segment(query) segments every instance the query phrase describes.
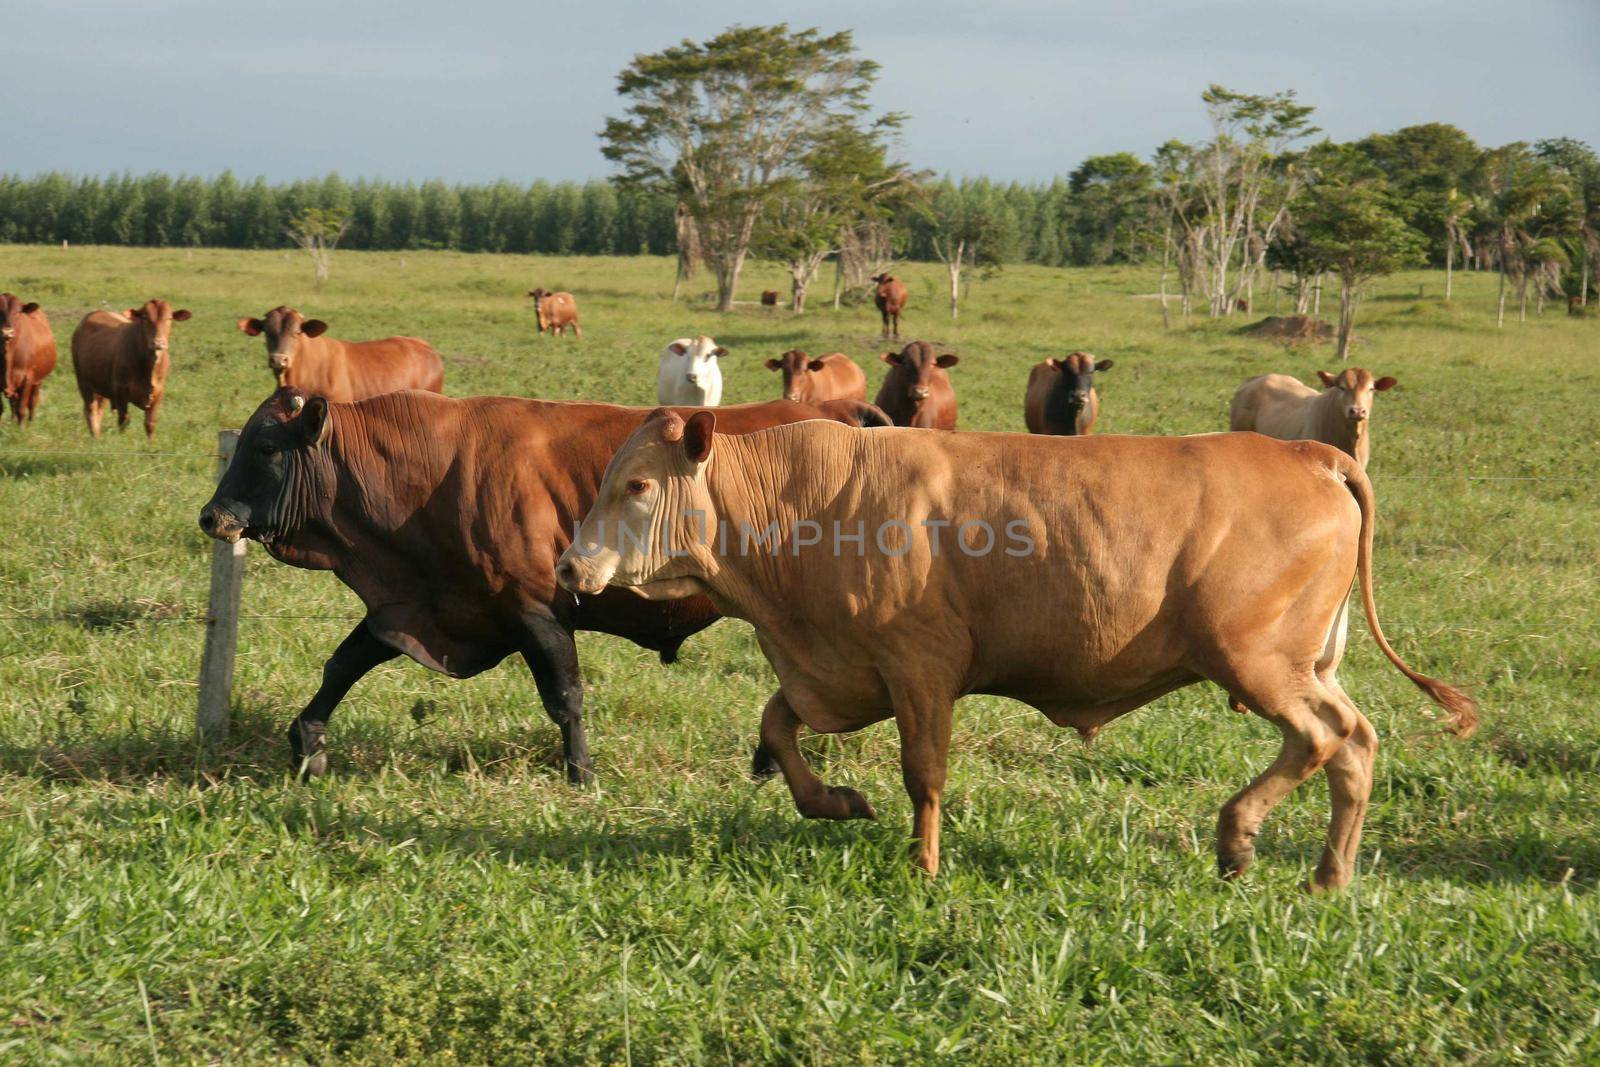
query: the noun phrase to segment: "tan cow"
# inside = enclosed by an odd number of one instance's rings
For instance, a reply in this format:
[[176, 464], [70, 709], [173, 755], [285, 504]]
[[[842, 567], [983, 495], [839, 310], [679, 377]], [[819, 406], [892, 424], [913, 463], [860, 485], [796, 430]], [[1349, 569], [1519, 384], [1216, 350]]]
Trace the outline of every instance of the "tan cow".
[[1050, 358], [1036, 365], [1030, 373], [1025, 394], [1024, 417], [1029, 433], [1059, 435], [1084, 435], [1092, 433], [1098, 414], [1098, 395], [1094, 385], [1094, 373], [1111, 369], [1114, 361], [1107, 359], [1096, 360], [1092, 355], [1079, 351], [1062, 358]]
[[239, 318], [238, 329], [250, 336], [264, 335], [271, 369], [279, 387], [297, 388], [309, 395], [320, 395], [332, 402], [347, 403], [408, 388], [442, 393], [444, 376], [442, 360], [431, 345], [417, 337], [399, 336], [364, 342], [346, 342], [323, 336], [328, 325], [320, 319], [307, 320], [293, 308], [281, 305], [259, 318]]
[[931, 874], [939, 867], [939, 801], [944, 788], [954, 700], [972, 692], [1023, 700], [1087, 738], [1115, 718], [1178, 688], [1209, 679], [1279, 728], [1285, 741], [1277, 760], [1222, 808], [1217, 847], [1222, 873], [1235, 876], [1253, 861], [1253, 840], [1269, 812], [1317, 769], [1327, 772], [1332, 800], [1331, 830], [1314, 879], [1320, 888], [1342, 885], [1352, 873], [1372, 779], [1377, 735], [1335, 677], [1345, 644], [1348, 591], [1359, 578], [1368, 628], [1391, 663], [1452, 714], [1462, 735], [1475, 727], [1474, 702], [1459, 690], [1410, 670], [1382, 636], [1372, 592], [1373, 493], [1353, 459], [1324, 445], [1228, 433], [1181, 438], [941, 433], [901, 429], [858, 431], [813, 421], [739, 437], [713, 435], [715, 415], [707, 410], [688, 418], [655, 412], [612, 458], [592, 508], [555, 569], [564, 587], [585, 596], [618, 584], [652, 600], [704, 592], [722, 613], [750, 620], [781, 685], [763, 713], [757, 771], [776, 761], [803, 816], [835, 819], [874, 817], [872, 806], [855, 790], [824, 785], [796, 747], [799, 728], [843, 733], [892, 717], [900, 730], [903, 778], [914, 805], [919, 864]]
[[82, 318], [71, 339], [72, 362], [90, 435], [99, 438], [104, 410], [109, 406], [117, 412], [118, 430], [126, 430], [129, 404], [144, 411], [144, 425], [147, 438], [153, 437], [157, 418], [171, 364], [169, 347], [172, 324], [188, 320], [192, 314], [186, 309], [174, 310], [168, 301], [151, 298], [144, 306], [120, 312], [94, 311]]
[[13, 417], [19, 425], [32, 420], [37, 410], [42, 382], [53, 370], [57, 361], [56, 344], [45, 313], [36, 302], [26, 302], [8, 292], [0, 294], [0, 390], [9, 402]]
[[767, 369], [782, 373], [782, 397], [789, 400], [804, 403], [816, 403], [836, 399], [865, 400], [866, 375], [849, 357], [841, 353], [831, 353], [813, 359], [801, 349], [786, 351], [781, 358], [765, 360]]
[[1315, 440], [1336, 447], [1355, 458], [1365, 469], [1370, 455], [1370, 417], [1376, 392], [1389, 390], [1397, 380], [1388, 376], [1375, 380], [1369, 370], [1351, 366], [1336, 376], [1319, 370], [1318, 375], [1325, 388], [1319, 393], [1289, 375], [1269, 374], [1249, 379], [1238, 388], [1230, 405], [1230, 430], [1250, 430], [1283, 440]]
[[582, 338], [575, 298], [569, 292], [549, 292], [539, 287], [527, 294], [534, 299], [539, 334], [550, 332], [563, 337], [566, 329], [570, 324], [575, 337]]

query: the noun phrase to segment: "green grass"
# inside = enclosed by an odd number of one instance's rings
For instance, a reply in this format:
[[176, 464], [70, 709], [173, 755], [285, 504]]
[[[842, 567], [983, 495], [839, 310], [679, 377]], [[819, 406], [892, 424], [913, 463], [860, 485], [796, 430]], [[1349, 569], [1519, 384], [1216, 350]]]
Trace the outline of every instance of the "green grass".
[[[1200, 685], [1120, 720], [1088, 749], [1028, 708], [994, 698], [959, 705], [940, 879], [929, 884], [907, 862], [909, 820], [891, 726], [806, 743], [827, 780], [859, 786], [880, 809], [878, 823], [808, 824], [782, 789], [746, 777], [759, 709], [774, 683], [746, 625], [727, 621], [692, 640], [678, 666], [609, 637], [581, 638], [600, 787], [580, 793], [563, 784], [557, 740], [518, 661], [463, 683], [403, 661], [375, 670], [332, 720], [332, 776], [305, 787], [288, 781], [282, 735], [360, 605], [335, 579], [249, 556], [232, 741], [204, 752], [191, 739], [210, 546], [194, 523], [213, 482], [215, 430], [240, 423], [269, 387], [262, 344], [236, 333], [234, 320], [286, 301], [329, 321], [336, 337], [419, 333], [446, 354], [448, 391], [652, 402], [656, 352], [676, 335], [708, 331], [726, 346], [727, 403], [777, 395], [762, 360], [792, 346], [848, 352], [880, 381], [876, 314], [868, 307], [793, 316], [668, 302], [670, 261], [340, 253], [327, 291], [312, 291], [307, 263], [275, 253], [5, 247], [0, 285], [46, 305], [64, 351], [32, 430], [0, 432], [0, 1062], [336, 1061], [1203, 1063], [1600, 1061], [1600, 728], [1596, 721], [1600, 325], [1555, 314], [1494, 330], [1492, 276], [1462, 276], [1450, 306], [1434, 273], [1389, 279], [1363, 309], [1356, 361], [1401, 381], [1377, 403], [1373, 474], [1380, 498], [1378, 597], [1391, 637], [1415, 666], [1475, 690], [1486, 725], [1471, 742], [1455, 742], [1356, 624], [1343, 678], [1384, 738], [1358, 880], [1326, 899], [1301, 894], [1326, 832], [1327, 787], [1316, 778], [1274, 813], [1242, 883], [1213, 875], [1216, 809], [1276, 753], [1276, 732]], [[1103, 432], [1182, 433], [1222, 429], [1229, 395], [1246, 375], [1327, 367], [1330, 349], [1288, 350], [1238, 337], [1235, 322], [1162, 331], [1152, 271], [1015, 269], [975, 285], [958, 325], [943, 312], [937, 267], [910, 266], [907, 333], [955, 345], [963, 427], [1017, 430], [1028, 366], [1079, 347], [1117, 361], [1101, 379]], [[169, 400], [153, 447], [133, 432], [91, 444], [82, 425], [65, 345], [82, 311], [154, 295], [195, 310], [176, 330]], [[537, 339], [524, 291], [538, 284], [578, 294], [584, 339]], [[775, 271], [751, 270], [741, 295], [782, 287]], [[1041, 655], [1074, 637], [1040, 634]]]

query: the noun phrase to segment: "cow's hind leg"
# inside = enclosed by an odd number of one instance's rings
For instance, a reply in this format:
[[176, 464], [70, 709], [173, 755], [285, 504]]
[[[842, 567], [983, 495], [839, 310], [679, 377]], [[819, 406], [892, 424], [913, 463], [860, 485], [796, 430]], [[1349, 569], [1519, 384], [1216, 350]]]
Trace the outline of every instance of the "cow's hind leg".
[[1333, 889], [1347, 884], [1354, 872], [1372, 785], [1374, 763], [1379, 745], [1376, 732], [1369, 720], [1356, 708], [1336, 682], [1325, 683], [1331, 694], [1345, 705], [1355, 721], [1355, 727], [1345, 743], [1327, 764], [1325, 771], [1328, 778], [1332, 810], [1328, 840], [1315, 875], [1314, 886], [1319, 889]]
[[84, 398], [84, 416], [89, 430], [93, 438], [98, 439], [101, 432], [101, 422], [103, 406], [100, 398], [91, 394]]
[[776, 762], [785, 779], [797, 810], [803, 817], [839, 820], [876, 817], [875, 810], [858, 791], [844, 787], [829, 787], [812, 771], [798, 748], [798, 733], [802, 724], [781, 689], [767, 701], [761, 723], [761, 739], [756, 758], [759, 769], [765, 758]]
[[895, 702], [897, 727], [900, 735], [903, 782], [913, 805], [913, 829], [915, 860], [930, 876], [937, 874], [939, 866], [941, 799], [946, 780], [951, 731], [952, 705], [948, 700], [911, 699], [897, 695]]
[[128, 409], [126, 402], [116, 406], [117, 426], [119, 432], [125, 431], [129, 421]]
[[586, 785], [594, 780], [593, 762], [589, 751], [582, 715], [583, 690], [581, 673], [573, 634], [553, 616], [532, 611], [523, 617], [531, 641], [522, 653], [531, 671], [547, 714], [561, 731], [564, 763], [568, 780], [572, 785]]
[[1337, 756], [1347, 739], [1355, 735], [1360, 715], [1346, 699], [1341, 699], [1309, 672], [1264, 686], [1241, 685], [1243, 702], [1277, 726], [1284, 738], [1279, 755], [1266, 770], [1225, 804], [1219, 816], [1217, 848], [1219, 868], [1225, 877], [1236, 877], [1246, 870], [1254, 858], [1254, 840], [1268, 814], [1294, 789]]
[[325, 737], [327, 720], [355, 683], [376, 666], [400, 655], [397, 651], [374, 636], [363, 621], [344, 639], [324, 666], [322, 684], [307, 705], [291, 724], [288, 733], [295, 773], [301, 777], [315, 777], [326, 773]]

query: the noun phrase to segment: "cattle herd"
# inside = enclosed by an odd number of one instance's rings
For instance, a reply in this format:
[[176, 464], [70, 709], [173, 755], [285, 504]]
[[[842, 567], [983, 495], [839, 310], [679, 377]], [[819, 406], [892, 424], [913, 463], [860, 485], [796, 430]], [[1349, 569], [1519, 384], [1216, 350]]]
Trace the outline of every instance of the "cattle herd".
[[[864, 371], [845, 354], [790, 350], [764, 363], [781, 377], [780, 399], [721, 408], [723, 347], [707, 336], [677, 338], [659, 353], [657, 411], [586, 402], [443, 396], [444, 363], [430, 344], [410, 336], [354, 343], [330, 338], [324, 322], [280, 306], [237, 326], [264, 341], [277, 388], [246, 421], [233, 459], [199, 518], [203, 532], [220, 540], [254, 539], [282, 563], [332, 571], [363, 600], [368, 613], [328, 658], [320, 686], [288, 729], [297, 774], [326, 773], [328, 718], [353, 685], [375, 666], [403, 654], [456, 679], [474, 676], [520, 653], [561, 736], [568, 780], [592, 780], [575, 632], [621, 635], [672, 662], [684, 641], [725, 614], [750, 621], [780, 684], [761, 717], [755, 773], [783, 775], [802, 816], [847, 820], [876, 814], [861, 793], [821, 782], [796, 747], [799, 727], [840, 733], [893, 717], [898, 729], [919, 865], [934, 874], [954, 700], [972, 692], [1017, 698], [1088, 738], [1114, 718], [1196, 681], [1215, 682], [1235, 709], [1262, 715], [1284, 735], [1279, 757], [1222, 808], [1216, 849], [1224, 875], [1243, 872], [1266, 814], [1319, 768], [1328, 776], [1333, 817], [1314, 885], [1344, 885], [1356, 860], [1378, 739], [1338, 680], [1352, 588], [1382, 653], [1469, 734], [1477, 721], [1471, 697], [1407, 667], [1382, 636], [1371, 580], [1374, 496], [1365, 473], [1373, 396], [1396, 383], [1355, 367], [1322, 376], [1321, 392], [1276, 373], [1243, 382], [1230, 407], [1229, 432], [1177, 438], [1092, 435], [1100, 408], [1093, 377], [1113, 364], [1080, 351], [1035, 364], [1022, 391], [1026, 434], [957, 433], [956, 355], [920, 340], [881, 355], [888, 370], [872, 404]], [[151, 436], [169, 375], [172, 328], [191, 315], [159, 298], [122, 312], [91, 311], [71, 336], [73, 364], [90, 432], [98, 437], [103, 409], [141, 408]], [[32, 418], [57, 354], [43, 310], [8, 293], [0, 296], [5, 395], [19, 424]], [[533, 289], [539, 331], [581, 336], [573, 294]], [[880, 274], [875, 294], [885, 336], [898, 335], [906, 287]]]

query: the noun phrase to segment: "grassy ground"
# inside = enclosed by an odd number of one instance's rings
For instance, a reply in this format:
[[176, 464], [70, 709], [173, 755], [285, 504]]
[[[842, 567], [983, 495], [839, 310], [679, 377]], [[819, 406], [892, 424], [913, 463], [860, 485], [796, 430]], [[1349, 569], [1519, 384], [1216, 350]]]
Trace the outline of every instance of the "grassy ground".
[[[307, 263], [274, 253], [3, 248], [0, 285], [47, 306], [63, 351], [34, 428], [0, 432], [0, 1061], [293, 1060], [976, 1062], [1600, 1061], [1600, 727], [1596, 723], [1600, 521], [1595, 504], [1599, 324], [1554, 315], [1493, 329], [1491, 278], [1463, 277], [1450, 306], [1436, 274], [1391, 278], [1363, 310], [1356, 360], [1402, 383], [1378, 401], [1373, 477], [1380, 493], [1378, 592], [1389, 634], [1417, 668], [1469, 685], [1483, 701], [1485, 728], [1466, 744], [1442, 736], [1430, 708], [1355, 628], [1344, 682], [1384, 737], [1360, 877], [1329, 899], [1300, 894], [1325, 834], [1327, 787], [1316, 778], [1270, 819], [1246, 880], [1220, 883], [1211, 853], [1217, 807], [1276, 753], [1276, 733], [1205, 686], [1175, 694], [1107, 729], [1090, 751], [1029, 709], [998, 699], [966, 699], [958, 709], [941, 878], [929, 884], [907, 864], [908, 817], [891, 726], [808, 744], [827, 780], [859, 786], [881, 811], [877, 824], [802, 822], [779, 784], [758, 788], [745, 774], [759, 708], [774, 683], [746, 625], [727, 621], [691, 641], [679, 666], [607, 637], [581, 639], [600, 788], [577, 793], [561, 781], [557, 739], [519, 662], [455, 683], [404, 660], [374, 671], [332, 721], [333, 775], [304, 788], [287, 781], [281, 735], [360, 605], [336, 580], [249, 556], [232, 742], [203, 752], [190, 740], [210, 549], [194, 522], [212, 482], [215, 430], [239, 423], [270, 386], [262, 344], [236, 333], [233, 320], [287, 301], [330, 322], [337, 337], [420, 333], [446, 353], [448, 391], [652, 402], [656, 352], [673, 336], [709, 331], [725, 346], [728, 403], [777, 395], [762, 360], [791, 346], [849, 352], [881, 380], [873, 311], [713, 315], [701, 303], [669, 303], [669, 261], [340, 253], [327, 291], [312, 291]], [[1234, 322], [1163, 331], [1150, 271], [1014, 269], [975, 286], [959, 326], [942, 311], [936, 270], [911, 266], [907, 333], [953, 344], [964, 427], [1019, 430], [1027, 367], [1079, 347], [1117, 361], [1101, 379], [1104, 432], [1181, 433], [1221, 429], [1232, 388], [1248, 374], [1327, 367], [1329, 348], [1293, 351], [1237, 337]], [[82, 311], [154, 295], [195, 310], [176, 330], [168, 404], [154, 446], [133, 433], [92, 444], [83, 429], [65, 345]], [[575, 291], [586, 323], [582, 341], [536, 338], [525, 292], [536, 284]], [[781, 285], [757, 269], [744, 293]]]

